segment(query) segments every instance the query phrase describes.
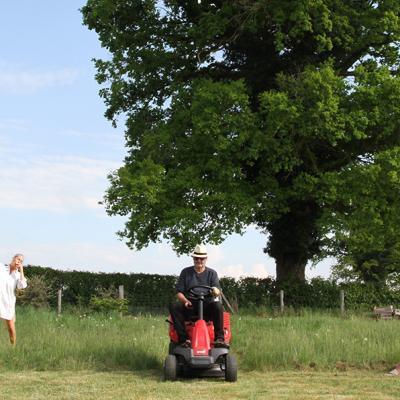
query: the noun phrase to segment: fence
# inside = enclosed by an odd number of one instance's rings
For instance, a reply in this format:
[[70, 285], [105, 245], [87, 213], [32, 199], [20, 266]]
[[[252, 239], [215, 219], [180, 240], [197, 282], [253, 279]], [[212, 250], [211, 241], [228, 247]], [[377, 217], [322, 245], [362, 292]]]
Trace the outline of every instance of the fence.
[[[338, 303], [340, 307], [340, 312], [342, 315], [345, 314], [345, 294], [344, 290], [340, 290], [339, 295], [339, 299]], [[233, 307], [226, 297], [222, 291], [222, 300], [226, 308], [230, 310], [233, 314], [238, 312], [238, 307]], [[279, 307], [280, 313], [285, 313], [284, 290], [279, 290]], [[62, 309], [62, 289], [58, 289], [57, 294], [57, 311], [60, 316]], [[125, 299], [124, 294], [125, 292], [123, 284], [118, 287], [118, 298], [121, 300]]]

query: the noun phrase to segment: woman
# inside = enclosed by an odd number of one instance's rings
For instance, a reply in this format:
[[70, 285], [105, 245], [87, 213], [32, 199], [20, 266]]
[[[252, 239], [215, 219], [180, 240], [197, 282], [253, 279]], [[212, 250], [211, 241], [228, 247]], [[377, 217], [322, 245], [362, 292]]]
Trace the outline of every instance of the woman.
[[16, 299], [15, 292], [16, 288], [23, 289], [27, 287], [27, 282], [24, 275], [23, 266], [24, 256], [21, 254], [16, 254], [12, 259], [8, 267], [0, 263], [0, 318], [5, 320], [8, 329], [10, 341], [12, 345], [16, 345], [15, 315], [15, 307]]

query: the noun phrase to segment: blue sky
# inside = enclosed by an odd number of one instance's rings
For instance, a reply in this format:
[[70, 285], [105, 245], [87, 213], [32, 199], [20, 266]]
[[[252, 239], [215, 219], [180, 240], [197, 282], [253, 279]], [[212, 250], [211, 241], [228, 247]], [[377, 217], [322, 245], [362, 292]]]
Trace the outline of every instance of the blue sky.
[[[121, 165], [125, 153], [122, 123], [116, 130], [104, 117], [105, 107], [98, 94], [99, 87], [94, 78], [95, 73], [92, 58], [106, 56], [106, 52], [100, 47], [96, 34], [83, 26], [79, 9], [86, 3], [82, 0], [21, 0], [12, 2], [3, 2], [0, 17], [0, 196], [0, 262], [8, 262], [14, 253], [23, 252], [26, 256], [26, 263], [64, 269], [110, 272], [176, 274], [191, 262], [190, 256], [178, 257], [167, 243], [156, 244], [138, 252], [130, 250], [114, 234], [123, 227], [123, 218], [109, 217], [98, 203], [108, 185], [106, 175]], [[221, 276], [266, 276], [275, 274], [274, 262], [262, 253], [267, 237], [250, 227], [246, 235], [229, 237], [221, 246], [209, 246], [209, 265], [216, 269]], [[307, 276], [328, 276], [331, 262], [327, 261], [314, 269], [307, 268]]]

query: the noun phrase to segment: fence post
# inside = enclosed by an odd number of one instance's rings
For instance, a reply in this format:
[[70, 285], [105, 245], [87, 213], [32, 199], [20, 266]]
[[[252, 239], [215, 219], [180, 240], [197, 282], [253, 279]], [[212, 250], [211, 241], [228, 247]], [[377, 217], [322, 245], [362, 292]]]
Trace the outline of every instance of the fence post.
[[[124, 287], [123, 285], [119, 285], [119, 299], [122, 300], [124, 299]], [[120, 311], [119, 315], [122, 319], [122, 311], [121, 313]]]
[[345, 310], [344, 295], [344, 290], [342, 290], [344, 289], [340, 290], [340, 306], [341, 314], [344, 314]]
[[57, 298], [57, 312], [58, 316], [61, 315], [62, 305], [62, 289], [60, 289], [62, 288], [58, 289]]
[[284, 311], [284, 291], [282, 290], [281, 289], [279, 293], [280, 297], [280, 312], [283, 313]]

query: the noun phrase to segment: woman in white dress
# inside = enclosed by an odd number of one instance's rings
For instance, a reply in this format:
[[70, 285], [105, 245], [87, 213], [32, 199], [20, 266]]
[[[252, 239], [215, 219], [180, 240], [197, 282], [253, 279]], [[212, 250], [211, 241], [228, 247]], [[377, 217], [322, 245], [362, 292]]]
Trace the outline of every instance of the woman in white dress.
[[15, 292], [16, 288], [23, 289], [27, 287], [27, 282], [24, 275], [23, 266], [24, 256], [21, 254], [16, 254], [12, 259], [8, 267], [3, 264], [0, 264], [0, 318], [5, 320], [8, 329], [10, 341], [12, 345], [16, 345], [15, 315], [15, 307], [16, 299]]

